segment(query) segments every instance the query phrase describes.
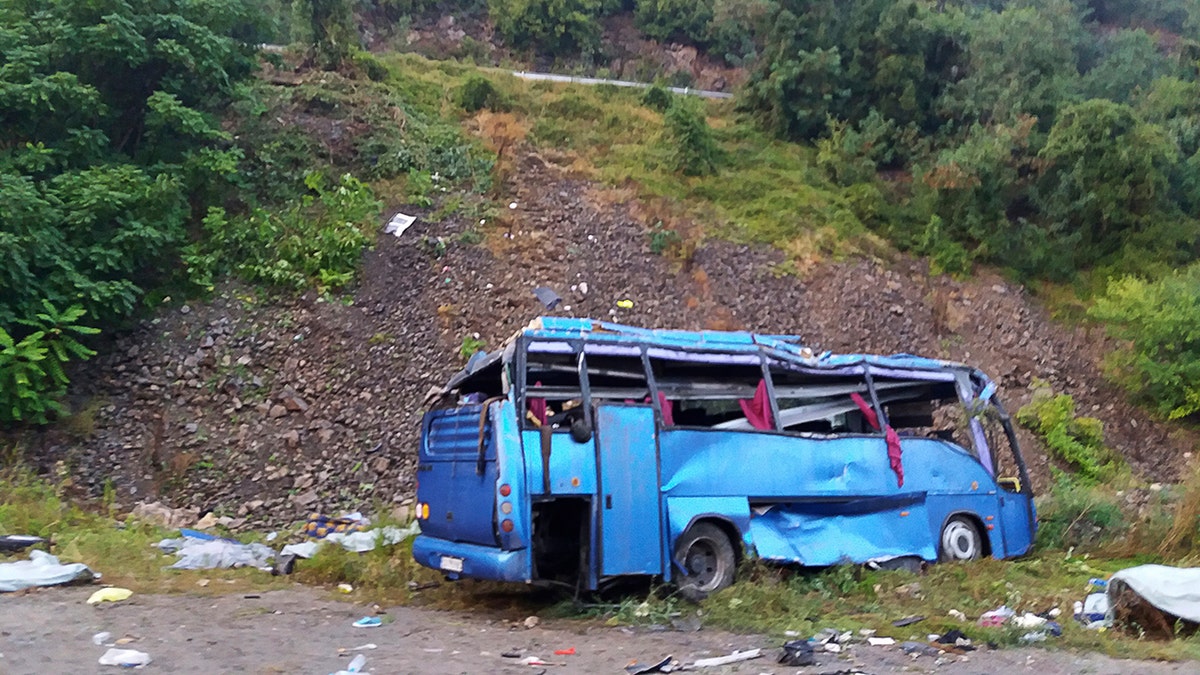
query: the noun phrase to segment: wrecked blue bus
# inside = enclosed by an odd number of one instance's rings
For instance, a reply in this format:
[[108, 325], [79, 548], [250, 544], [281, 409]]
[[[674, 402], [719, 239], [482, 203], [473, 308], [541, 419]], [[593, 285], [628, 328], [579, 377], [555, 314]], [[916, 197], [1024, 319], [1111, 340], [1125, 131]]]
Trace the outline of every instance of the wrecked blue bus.
[[921, 357], [815, 354], [796, 337], [739, 332], [651, 330], [586, 319], [540, 318], [491, 354], [479, 354], [438, 393], [422, 422], [417, 473], [417, 512], [422, 532], [413, 545], [415, 560], [450, 577], [548, 584], [593, 591], [622, 576], [645, 575], [673, 583], [691, 595], [701, 596], [732, 584], [739, 560], [748, 557], [811, 566], [875, 562], [915, 557], [928, 561], [1020, 556], [1030, 550], [1036, 526], [1030, 483], [1011, 423], [991, 380], [970, 366]]

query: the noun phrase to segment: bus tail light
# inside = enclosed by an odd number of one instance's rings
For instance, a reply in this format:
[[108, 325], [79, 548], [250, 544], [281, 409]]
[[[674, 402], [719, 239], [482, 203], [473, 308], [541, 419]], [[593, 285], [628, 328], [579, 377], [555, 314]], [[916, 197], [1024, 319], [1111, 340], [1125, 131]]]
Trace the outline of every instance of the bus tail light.
[[507, 497], [511, 495], [511, 486], [508, 484], [504, 484], [500, 486], [499, 491], [500, 496]]
[[510, 519], [506, 519], [502, 521], [500, 526], [502, 531], [506, 533], [511, 533], [514, 528], [514, 522]]

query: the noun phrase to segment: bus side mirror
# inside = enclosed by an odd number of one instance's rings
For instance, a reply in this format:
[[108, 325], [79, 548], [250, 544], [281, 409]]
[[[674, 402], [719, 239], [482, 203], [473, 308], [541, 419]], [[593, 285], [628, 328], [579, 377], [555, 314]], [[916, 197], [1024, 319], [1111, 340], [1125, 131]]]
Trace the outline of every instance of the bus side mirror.
[[585, 443], [591, 440], [593, 432], [591, 426], [586, 419], [579, 417], [572, 421], [570, 428], [570, 433], [573, 440], [578, 443]]

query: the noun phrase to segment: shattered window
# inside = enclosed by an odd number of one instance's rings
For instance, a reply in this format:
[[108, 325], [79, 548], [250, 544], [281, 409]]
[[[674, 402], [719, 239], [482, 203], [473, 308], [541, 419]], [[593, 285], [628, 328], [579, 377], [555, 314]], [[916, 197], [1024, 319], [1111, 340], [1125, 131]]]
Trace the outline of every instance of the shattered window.
[[843, 434], [872, 434], [879, 433], [877, 416], [873, 410], [866, 380], [862, 375], [848, 375], [798, 372], [782, 368], [773, 368], [772, 378], [778, 403], [781, 426], [786, 431], [799, 433], [824, 435]]
[[579, 374], [578, 355], [568, 353], [529, 353], [527, 359], [526, 386], [524, 394], [524, 427], [536, 429], [548, 425], [557, 428], [567, 429], [575, 418], [583, 415], [583, 397]]
[[773, 424], [761, 366], [756, 355], [690, 354], [675, 354], [661, 350], [652, 350], [651, 363], [659, 393], [664, 425], [673, 426], [757, 429], [772, 429]]

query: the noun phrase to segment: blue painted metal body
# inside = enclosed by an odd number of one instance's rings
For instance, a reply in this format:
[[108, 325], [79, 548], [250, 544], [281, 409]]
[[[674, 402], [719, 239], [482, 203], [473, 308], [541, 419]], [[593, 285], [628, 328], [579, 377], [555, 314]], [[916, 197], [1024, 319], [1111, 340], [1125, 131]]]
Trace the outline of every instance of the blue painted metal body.
[[[460, 572], [452, 561], [448, 576], [534, 582], [531, 507], [534, 501], [573, 496], [589, 500], [591, 521], [584, 586], [594, 589], [606, 578], [630, 574], [675, 578], [673, 543], [696, 520], [713, 520], [737, 536], [746, 555], [816, 566], [908, 555], [937, 559], [937, 537], [948, 518], [961, 514], [977, 521], [995, 558], [1025, 554], [1032, 545], [1036, 523], [1030, 494], [1005, 491], [976, 456], [949, 441], [901, 437], [905, 481], [902, 488], [890, 467], [884, 434], [824, 436], [776, 431], [738, 431], [709, 428], [663, 427], [660, 414], [651, 404], [597, 405], [592, 411], [594, 438], [582, 443], [561, 430], [549, 435], [548, 457], [539, 431], [519, 429], [516, 387], [487, 410], [482, 462], [479, 454], [480, 405], [428, 412], [423, 425], [417, 505], [430, 508], [413, 548], [418, 563], [447, 571], [443, 558], [462, 560]], [[964, 365], [906, 355], [811, 355], [795, 337], [718, 332], [654, 331], [576, 319], [545, 318], [518, 336], [520, 349], [568, 350], [595, 346], [697, 352], [716, 358], [764, 355], [815, 370], [881, 372], [967, 373], [985, 383], [983, 375]], [[501, 520], [512, 520], [512, 533], [500, 529]], [[499, 485], [511, 486], [507, 499], [497, 493]]]

